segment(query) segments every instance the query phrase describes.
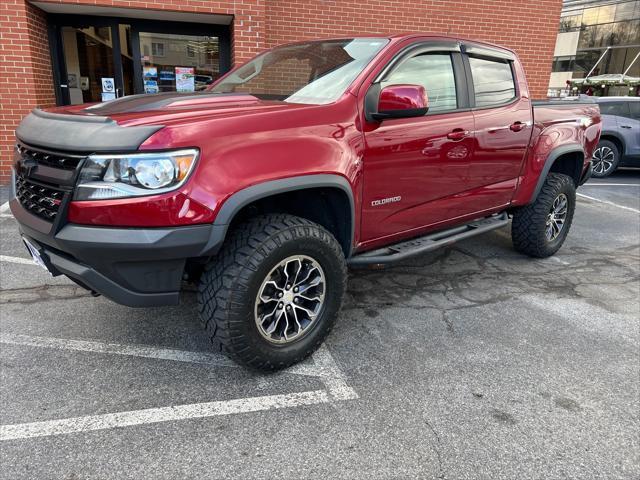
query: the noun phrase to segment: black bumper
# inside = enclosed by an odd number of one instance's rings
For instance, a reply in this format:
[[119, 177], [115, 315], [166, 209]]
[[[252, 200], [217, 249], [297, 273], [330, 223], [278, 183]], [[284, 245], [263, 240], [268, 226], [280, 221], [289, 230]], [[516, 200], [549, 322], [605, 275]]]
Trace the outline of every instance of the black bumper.
[[67, 224], [56, 230], [53, 225], [35, 216], [24, 209], [14, 198], [10, 203], [11, 210], [20, 226], [21, 233], [38, 248], [53, 275], [63, 274], [86, 288], [101, 294], [120, 304], [135, 307], [170, 305], [178, 304], [185, 263], [188, 258], [204, 257], [216, 254], [224, 237], [224, 226], [207, 225], [161, 228], [124, 228], [96, 227]]

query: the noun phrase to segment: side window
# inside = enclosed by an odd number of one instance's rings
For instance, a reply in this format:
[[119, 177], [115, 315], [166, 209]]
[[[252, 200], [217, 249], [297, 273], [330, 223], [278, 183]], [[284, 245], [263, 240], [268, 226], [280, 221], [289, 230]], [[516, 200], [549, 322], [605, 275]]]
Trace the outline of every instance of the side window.
[[457, 103], [454, 72], [451, 55], [447, 53], [427, 53], [412, 57], [406, 60], [397, 68], [381, 84], [382, 88], [390, 85], [405, 84], [413, 84], [425, 86], [429, 102], [429, 113], [453, 110], [457, 108]]
[[629, 102], [631, 117], [635, 119], [640, 120], [640, 101]]
[[506, 60], [492, 59], [488, 59], [476, 57], [469, 57], [472, 77], [474, 85], [475, 101], [476, 107], [483, 107], [502, 104], [507, 102], [515, 97], [515, 87], [513, 75], [510, 62]]
[[625, 102], [603, 102], [599, 104], [600, 108], [601, 114], [610, 115], [620, 116], [625, 117], [630, 117], [629, 108], [629, 104]]

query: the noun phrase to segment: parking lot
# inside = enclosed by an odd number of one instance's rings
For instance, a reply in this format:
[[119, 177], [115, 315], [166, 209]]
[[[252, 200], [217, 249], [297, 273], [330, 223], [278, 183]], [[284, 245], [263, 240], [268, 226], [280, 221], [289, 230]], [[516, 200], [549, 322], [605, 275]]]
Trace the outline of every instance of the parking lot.
[[127, 308], [92, 296], [63, 277], [53, 278], [31, 262], [18, 234], [17, 225], [5, 206], [0, 213], [0, 339], [1, 383], [0, 476], [7, 479], [32, 478], [381, 478], [529, 478], [632, 479], [640, 476], [640, 171], [624, 170], [604, 180], [593, 179], [581, 189], [571, 234], [557, 256], [538, 261], [520, 255], [512, 249], [508, 229], [499, 230], [386, 270], [355, 270], [350, 273], [349, 292], [336, 328], [320, 351], [304, 364], [274, 375], [252, 373], [209, 351], [197, 319], [194, 294], [186, 292], [180, 307], [141, 310]]

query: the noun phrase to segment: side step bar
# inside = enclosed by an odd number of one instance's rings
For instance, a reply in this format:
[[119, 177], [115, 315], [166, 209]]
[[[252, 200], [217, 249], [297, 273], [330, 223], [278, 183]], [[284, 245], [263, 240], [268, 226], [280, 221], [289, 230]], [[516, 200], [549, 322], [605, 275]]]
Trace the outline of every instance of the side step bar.
[[506, 226], [509, 222], [508, 213], [503, 213], [472, 222], [468, 224], [398, 243], [351, 257], [347, 260], [348, 266], [369, 265], [386, 265], [398, 262], [411, 257], [438, 249], [464, 239]]

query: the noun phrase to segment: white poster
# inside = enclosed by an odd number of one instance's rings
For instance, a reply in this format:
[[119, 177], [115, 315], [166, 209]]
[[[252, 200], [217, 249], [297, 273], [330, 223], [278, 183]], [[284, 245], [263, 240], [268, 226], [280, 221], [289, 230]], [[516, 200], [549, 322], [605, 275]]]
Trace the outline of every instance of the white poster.
[[176, 79], [176, 92], [195, 92], [195, 82], [194, 67], [175, 67]]
[[107, 93], [115, 93], [115, 85], [114, 78], [110, 78], [104, 77], [102, 79], [101, 77], [102, 87], [102, 92]]

